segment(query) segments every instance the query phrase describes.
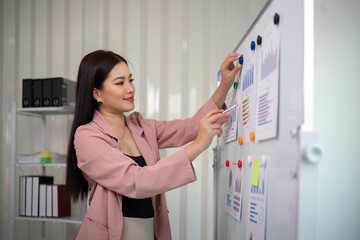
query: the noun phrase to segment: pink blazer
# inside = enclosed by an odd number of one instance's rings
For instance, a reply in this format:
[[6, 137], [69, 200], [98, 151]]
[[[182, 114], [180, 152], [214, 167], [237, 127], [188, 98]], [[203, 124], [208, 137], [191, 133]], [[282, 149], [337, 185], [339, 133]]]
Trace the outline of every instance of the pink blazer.
[[120, 144], [114, 131], [102, 115], [96, 110], [91, 122], [78, 128], [75, 134], [74, 144], [79, 167], [87, 180], [91, 189], [89, 200], [89, 208], [83, 220], [77, 239], [121, 239], [123, 222], [122, 211], [122, 195], [134, 198], [146, 198], [151, 197], [154, 209], [154, 232], [157, 240], [171, 239], [170, 226], [164, 192], [181, 186], [196, 180], [196, 176], [192, 165], [188, 158], [185, 149], [183, 148], [171, 155], [160, 159], [159, 149], [173, 147], [179, 147], [196, 139], [200, 119], [209, 111], [218, 108], [211, 97], [197, 112], [193, 117], [182, 120], [162, 121], [143, 119], [139, 112], [135, 112], [128, 116], [125, 120], [137, 146], [147, 163], [147, 167], [139, 167], [133, 160], [122, 153]]

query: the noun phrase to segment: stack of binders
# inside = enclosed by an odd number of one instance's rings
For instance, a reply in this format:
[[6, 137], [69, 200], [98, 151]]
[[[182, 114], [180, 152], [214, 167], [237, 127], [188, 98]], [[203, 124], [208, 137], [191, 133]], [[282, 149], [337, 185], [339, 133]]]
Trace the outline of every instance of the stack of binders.
[[59, 185], [53, 184], [54, 180], [53, 176], [20, 176], [20, 180], [19, 205], [19, 216], [34, 217], [44, 217], [51, 218], [66, 217], [71, 215], [71, 207], [70, 198], [65, 189], [65, 185]]
[[76, 82], [60, 77], [55, 78], [33, 79], [23, 79], [22, 98], [22, 108], [31, 107], [52, 107], [67, 106], [75, 103], [75, 90]]

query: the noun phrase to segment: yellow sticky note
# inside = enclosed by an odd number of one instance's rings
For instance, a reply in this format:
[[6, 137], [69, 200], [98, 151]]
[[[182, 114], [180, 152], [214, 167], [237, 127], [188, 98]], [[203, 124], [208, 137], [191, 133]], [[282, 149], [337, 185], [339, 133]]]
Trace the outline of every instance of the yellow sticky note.
[[253, 162], [253, 168], [252, 181], [252, 185], [257, 186], [259, 185], [259, 167], [260, 163], [259, 159], [254, 159]]
[[42, 164], [50, 163], [52, 158], [52, 152], [46, 151], [41, 151], [41, 155], [40, 162]]

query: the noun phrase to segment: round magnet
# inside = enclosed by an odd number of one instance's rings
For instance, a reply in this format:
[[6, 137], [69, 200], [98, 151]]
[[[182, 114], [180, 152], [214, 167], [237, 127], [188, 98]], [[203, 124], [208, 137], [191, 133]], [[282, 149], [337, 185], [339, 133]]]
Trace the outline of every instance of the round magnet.
[[240, 55], [239, 62], [241, 64], [243, 64], [243, 60], [244, 60], [242, 55], [241, 57]]
[[253, 51], [255, 50], [255, 42], [253, 40], [251, 43], [250, 49]]
[[243, 138], [240, 136], [239, 135], [238, 141], [239, 145], [242, 145], [243, 143]]
[[250, 132], [250, 140], [253, 141], [255, 140], [255, 133], [254, 132]]
[[233, 84], [234, 90], [237, 90], [238, 84], [238, 82], [234, 82], [234, 86]]

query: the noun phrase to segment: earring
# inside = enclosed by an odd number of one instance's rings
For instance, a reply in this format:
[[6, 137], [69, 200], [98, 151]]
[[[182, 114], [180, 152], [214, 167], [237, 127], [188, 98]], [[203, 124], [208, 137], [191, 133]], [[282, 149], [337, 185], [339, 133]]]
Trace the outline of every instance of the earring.
[[97, 99], [98, 104], [100, 101], [101, 103], [100, 99]]

